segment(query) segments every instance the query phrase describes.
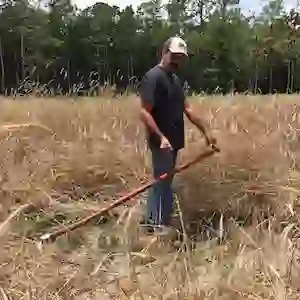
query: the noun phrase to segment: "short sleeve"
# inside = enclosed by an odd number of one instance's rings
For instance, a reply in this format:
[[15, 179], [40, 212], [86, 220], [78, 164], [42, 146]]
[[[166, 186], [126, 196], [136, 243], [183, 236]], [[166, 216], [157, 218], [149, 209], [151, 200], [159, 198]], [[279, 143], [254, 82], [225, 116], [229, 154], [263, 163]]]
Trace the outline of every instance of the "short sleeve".
[[140, 89], [140, 95], [142, 103], [142, 104], [147, 105], [151, 105], [152, 107], [155, 103], [155, 92], [156, 88], [157, 76], [155, 76], [155, 74], [148, 72], [143, 78], [141, 82]]

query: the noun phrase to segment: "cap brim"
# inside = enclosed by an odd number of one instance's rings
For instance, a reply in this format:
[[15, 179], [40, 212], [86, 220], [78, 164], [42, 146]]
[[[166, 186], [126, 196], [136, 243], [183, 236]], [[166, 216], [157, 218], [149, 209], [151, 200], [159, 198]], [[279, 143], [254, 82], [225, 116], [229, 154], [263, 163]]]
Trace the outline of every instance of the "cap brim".
[[174, 54], [181, 54], [185, 56], [189, 56], [188, 53], [183, 51], [179, 49], [174, 49], [170, 48], [169, 51]]

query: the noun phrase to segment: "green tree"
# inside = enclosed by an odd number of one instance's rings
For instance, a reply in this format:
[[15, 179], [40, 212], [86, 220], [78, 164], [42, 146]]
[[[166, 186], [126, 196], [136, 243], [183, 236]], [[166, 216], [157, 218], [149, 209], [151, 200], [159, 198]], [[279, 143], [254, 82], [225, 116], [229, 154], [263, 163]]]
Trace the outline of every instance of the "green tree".
[[171, 35], [180, 35], [188, 41], [190, 56], [185, 67], [180, 75], [183, 81], [187, 80], [193, 91], [220, 92], [227, 93], [233, 90], [240, 92], [294, 92], [300, 90], [300, 18], [296, 10], [285, 11], [282, 0], [274, 0], [266, 1], [261, 14], [253, 17], [246, 17], [240, 9], [239, 0], [170, 0], [166, 3], [160, 0], [144, 1], [135, 11], [130, 5], [122, 10], [118, 7], [99, 2], [83, 10], [79, 10], [68, 0], [41, 0], [35, 4], [27, 0], [0, 0], [0, 93], [32, 91], [32, 87], [39, 86], [42, 91], [60, 93], [84, 93], [98, 88], [108, 82], [112, 84], [120, 77], [125, 78], [126, 85], [142, 78], [143, 74], [158, 61], [162, 44]]

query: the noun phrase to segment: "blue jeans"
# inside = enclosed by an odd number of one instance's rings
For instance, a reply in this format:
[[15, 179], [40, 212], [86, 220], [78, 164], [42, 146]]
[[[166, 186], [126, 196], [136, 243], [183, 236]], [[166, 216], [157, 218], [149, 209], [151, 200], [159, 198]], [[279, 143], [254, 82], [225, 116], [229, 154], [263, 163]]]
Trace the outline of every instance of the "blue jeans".
[[[172, 184], [173, 176], [159, 181], [150, 189], [147, 201], [146, 223], [150, 225], [158, 226], [162, 225], [167, 226], [170, 224], [173, 206], [173, 197]], [[172, 151], [164, 149], [151, 149], [153, 174], [155, 178], [157, 178], [164, 173], [168, 173], [172, 172], [175, 166], [177, 157], [177, 151]]]

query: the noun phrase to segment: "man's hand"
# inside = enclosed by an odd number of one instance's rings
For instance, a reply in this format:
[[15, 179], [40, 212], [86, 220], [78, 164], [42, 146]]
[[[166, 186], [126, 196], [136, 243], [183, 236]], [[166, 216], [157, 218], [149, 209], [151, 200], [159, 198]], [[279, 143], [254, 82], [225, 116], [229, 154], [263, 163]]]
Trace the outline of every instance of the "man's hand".
[[164, 135], [161, 139], [160, 149], [161, 147], [161, 149], [165, 149], [172, 150], [173, 149], [172, 146], [169, 141]]
[[147, 127], [160, 138], [160, 148], [162, 149], [173, 150], [171, 143], [169, 141], [163, 134], [159, 129], [153, 118], [150, 113], [152, 107], [148, 105], [143, 105], [141, 109], [141, 116], [142, 120]]
[[214, 137], [210, 134], [205, 134], [205, 136], [206, 142], [208, 146], [215, 145], [217, 144], [217, 141], [215, 137]]

